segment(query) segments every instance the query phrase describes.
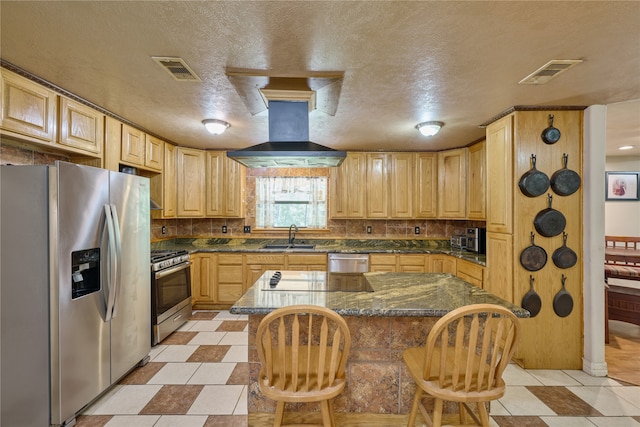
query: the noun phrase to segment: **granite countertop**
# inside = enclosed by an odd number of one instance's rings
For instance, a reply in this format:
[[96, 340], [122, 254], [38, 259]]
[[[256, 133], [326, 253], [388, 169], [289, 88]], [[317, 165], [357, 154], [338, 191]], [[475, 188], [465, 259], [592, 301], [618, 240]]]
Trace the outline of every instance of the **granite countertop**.
[[316, 245], [313, 249], [292, 248], [284, 249], [263, 249], [264, 244], [281, 244], [286, 245], [287, 239], [245, 238], [178, 238], [151, 243], [151, 249], [183, 249], [189, 252], [246, 252], [283, 253], [387, 253], [446, 254], [481, 265], [486, 267], [486, 256], [477, 254], [463, 250], [452, 249], [448, 240], [386, 240], [364, 239], [301, 239], [296, 241], [297, 245], [307, 244]]
[[490, 303], [506, 307], [519, 317], [529, 317], [529, 312], [486, 291], [447, 273], [363, 273], [374, 291], [370, 292], [329, 292], [278, 290], [263, 289], [265, 279], [267, 284], [274, 271], [268, 271], [229, 309], [233, 314], [266, 314], [280, 307], [297, 304], [311, 304], [329, 308], [344, 316], [420, 317], [440, 317], [461, 306], [479, 303]]

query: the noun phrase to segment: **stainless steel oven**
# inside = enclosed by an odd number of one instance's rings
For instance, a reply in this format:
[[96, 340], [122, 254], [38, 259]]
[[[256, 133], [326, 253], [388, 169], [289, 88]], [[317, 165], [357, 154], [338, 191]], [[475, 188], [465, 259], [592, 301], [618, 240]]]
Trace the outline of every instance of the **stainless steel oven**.
[[192, 313], [191, 296], [190, 263], [187, 251], [172, 251], [151, 251], [151, 283], [152, 345], [156, 345], [187, 321]]

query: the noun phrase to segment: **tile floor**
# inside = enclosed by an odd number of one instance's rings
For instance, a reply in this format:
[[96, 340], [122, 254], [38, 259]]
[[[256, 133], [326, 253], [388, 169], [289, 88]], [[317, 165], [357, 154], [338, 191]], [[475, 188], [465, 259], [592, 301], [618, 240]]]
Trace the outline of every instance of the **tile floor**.
[[[152, 348], [150, 363], [135, 370], [80, 415], [76, 427], [226, 427], [247, 426], [247, 317], [231, 314], [227, 311], [197, 311], [186, 324], [159, 345]], [[525, 370], [512, 363], [504, 374], [508, 387], [504, 397], [491, 405], [491, 425], [498, 427], [640, 427], [640, 387], [607, 378], [592, 377], [581, 371]]]

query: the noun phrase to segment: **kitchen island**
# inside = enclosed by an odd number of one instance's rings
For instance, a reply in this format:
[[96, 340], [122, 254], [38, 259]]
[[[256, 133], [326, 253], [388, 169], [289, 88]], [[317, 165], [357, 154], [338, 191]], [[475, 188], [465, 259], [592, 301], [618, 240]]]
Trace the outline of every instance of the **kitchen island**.
[[[347, 368], [348, 382], [346, 390], [333, 401], [336, 412], [349, 412], [395, 414], [405, 414], [409, 412], [415, 386], [402, 361], [402, 352], [409, 347], [424, 345], [428, 332], [438, 319], [455, 308], [476, 303], [491, 303], [506, 307], [522, 318], [530, 316], [527, 311], [450, 274], [438, 273], [363, 273], [362, 277], [370, 286], [372, 291], [337, 291], [326, 288], [332, 279], [326, 272], [282, 272], [282, 280], [274, 288], [269, 285], [275, 271], [266, 271], [231, 309], [231, 313], [249, 315], [249, 375], [248, 410], [250, 414], [275, 412], [275, 402], [265, 398], [258, 389], [257, 380], [260, 367], [255, 346], [256, 330], [264, 315], [280, 307], [296, 304], [312, 304], [330, 308], [345, 317], [352, 335], [352, 347]], [[313, 405], [291, 406], [293, 411], [304, 412], [320, 410]], [[342, 280], [354, 280], [345, 275]]]

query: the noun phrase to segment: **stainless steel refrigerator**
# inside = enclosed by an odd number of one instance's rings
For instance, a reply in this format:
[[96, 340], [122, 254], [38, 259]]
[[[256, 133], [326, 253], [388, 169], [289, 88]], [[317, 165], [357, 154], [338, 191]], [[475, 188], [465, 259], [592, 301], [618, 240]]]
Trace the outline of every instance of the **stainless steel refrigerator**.
[[139, 363], [147, 361], [151, 343], [150, 282], [150, 247], [149, 182], [148, 178], [63, 162], [48, 166], [0, 166], [0, 338], [1, 425], [15, 427], [71, 424], [76, 414]]

